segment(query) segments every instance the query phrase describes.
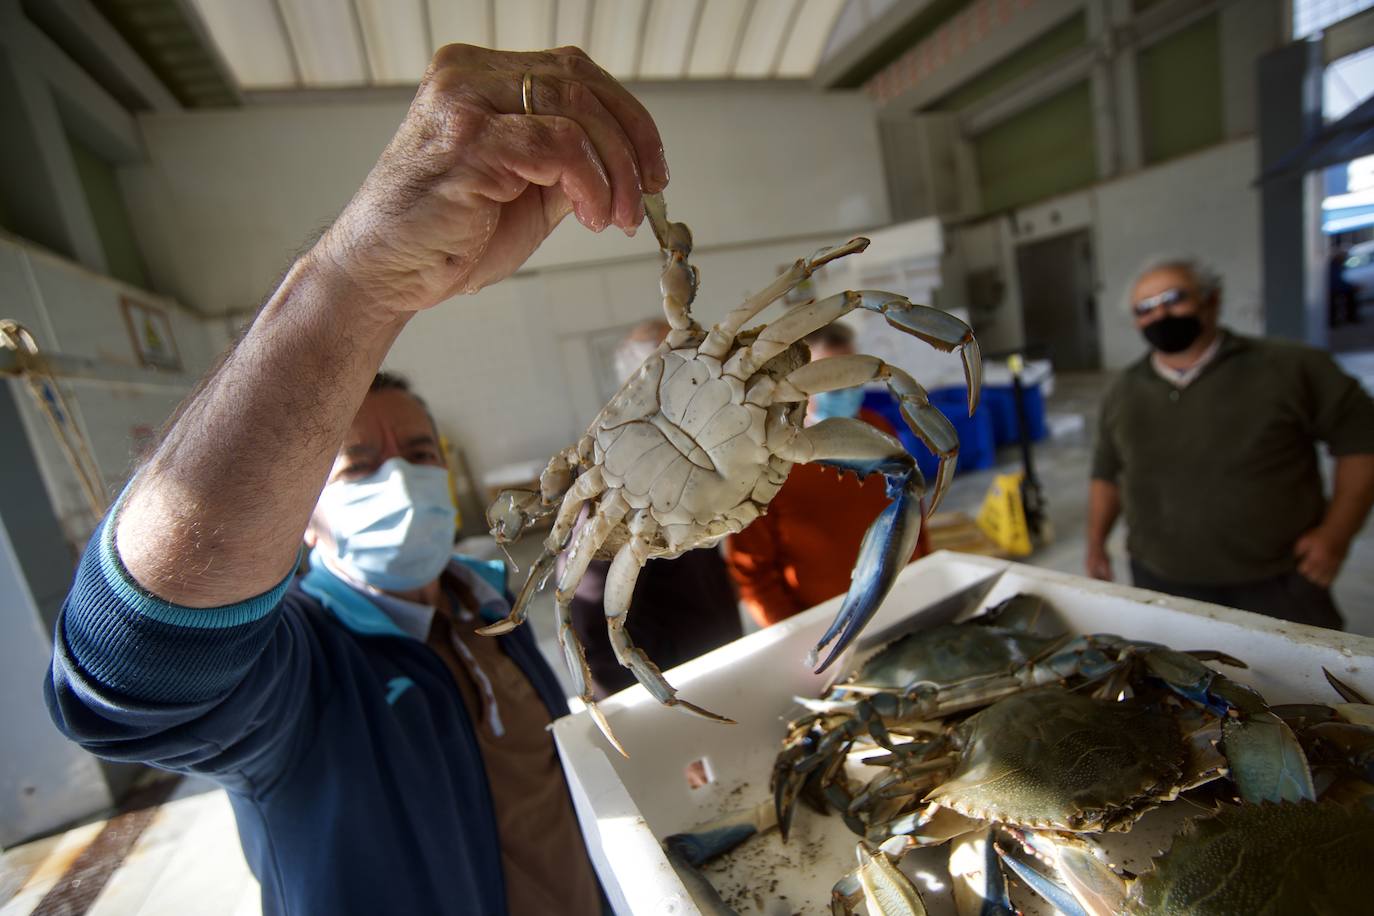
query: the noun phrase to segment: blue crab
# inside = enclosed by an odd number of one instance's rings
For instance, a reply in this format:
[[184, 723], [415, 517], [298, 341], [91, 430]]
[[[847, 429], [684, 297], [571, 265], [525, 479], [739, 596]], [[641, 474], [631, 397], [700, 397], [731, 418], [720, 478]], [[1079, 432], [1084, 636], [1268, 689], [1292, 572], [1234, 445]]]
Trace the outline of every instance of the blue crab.
[[[1314, 799], [1313, 778], [1297, 736], [1257, 693], [1215, 671], [1205, 659], [1243, 668], [1243, 663], [1217, 651], [1186, 653], [1109, 634], [1045, 636], [1034, 631], [1034, 599], [1020, 595], [1009, 603], [1020, 612], [1002, 617], [1006, 607], [995, 608], [984, 618], [910, 634], [878, 653], [852, 677], [835, 685], [822, 700], [801, 701], [814, 712], [794, 723], [774, 766], [773, 786], [779, 824], [786, 832], [798, 797], [823, 811], [835, 810], [862, 840], [859, 869], [835, 885], [836, 912], [846, 912], [861, 898], [874, 902], [869, 885], [882, 880], [881, 894], [896, 900], [915, 892], [901, 885], [894, 864], [908, 849], [947, 843], [975, 862], [974, 868], [951, 869], [962, 912], [1011, 912], [995, 861], [989, 829], [1072, 835], [1128, 830], [1142, 814], [1194, 788], [1229, 775], [1239, 795], [1250, 802], [1295, 803]], [[853, 782], [844, 767], [852, 747], [868, 741], [888, 752], [861, 760], [883, 770], [864, 785]], [[976, 874], [979, 888], [967, 886]]]
[[[572, 628], [569, 601], [592, 558], [611, 558], [604, 601], [611, 644], [618, 659], [659, 702], [718, 721], [731, 721], [680, 698], [652, 660], [632, 643], [624, 624], [636, 578], [645, 561], [715, 544], [763, 514], [795, 463], [820, 462], [862, 476], [882, 474], [891, 500], [864, 536], [851, 587], [834, 622], [816, 649], [831, 646], [821, 670], [831, 664], [872, 616], [915, 547], [926, 484], [912, 456], [891, 436], [857, 419], [834, 418], [803, 427], [806, 400], [813, 394], [883, 381], [898, 400], [908, 425], [940, 458], [930, 508], [937, 505], [953, 474], [959, 446], [954, 428], [911, 375], [871, 355], [846, 355], [812, 362], [802, 337], [859, 308], [883, 315], [890, 326], [963, 358], [970, 414], [976, 407], [982, 374], [978, 347], [968, 326], [944, 311], [912, 303], [898, 294], [871, 290], [850, 291], [795, 307], [773, 323], [746, 331], [745, 324], [828, 262], [865, 250], [869, 240], [859, 238], [803, 259], [708, 330], [693, 320], [690, 309], [698, 288], [698, 271], [688, 263], [693, 241], [685, 224], [668, 221], [662, 196], [646, 197], [646, 214], [666, 260], [659, 282], [670, 334], [602, 410], [579, 441], [553, 457], [541, 476], [539, 490], [504, 490], [487, 512], [493, 535], [502, 544], [515, 540], [534, 520], [555, 515], [552, 527], [507, 619], [484, 629], [489, 633], [504, 633], [523, 623], [528, 602], [554, 568], [558, 554], [569, 551], [556, 587], [560, 642], [577, 691], [609, 740], [625, 754], [593, 700], [584, 652]], [[575, 522], [585, 507], [589, 520], [575, 530]]]
[[941, 725], [924, 725], [989, 701], [977, 687], [993, 678], [1011, 675], [1065, 642], [1063, 635], [1046, 636], [1035, 631], [1044, 603], [1034, 596], [1016, 595], [965, 623], [941, 625], [900, 636], [866, 660], [854, 673], [834, 684], [821, 699], [796, 698], [810, 713], [790, 723], [789, 734], [775, 764], [772, 782], [779, 825], [785, 838], [799, 792], [821, 810], [826, 806], [822, 796], [834, 786], [836, 770], [843, 764], [844, 749], [857, 738], [868, 733], [887, 748], [893, 745], [888, 729], [940, 730]]
[[[1364, 883], [1370, 862], [1374, 862], [1374, 811], [1324, 801], [1224, 806], [1216, 815], [1190, 820], [1148, 872], [1137, 877], [1117, 875], [1090, 838], [1009, 830], [1017, 846], [998, 847], [1001, 858], [1018, 877], [1067, 916], [1170, 916], [1184, 913], [1195, 916], [1342, 916], [1369, 910], [1368, 888]], [[1047, 864], [1053, 875], [1039, 870]]]
[[1147, 873], [1139, 876], [1118, 875], [1091, 837], [1010, 827], [1002, 830], [1013, 843], [997, 844], [998, 855], [1030, 888], [1069, 916], [1101, 916], [1122, 913], [1140, 916], [1250, 914], [1343, 914], [1368, 910], [1367, 892], [1361, 880], [1374, 858], [1374, 708], [1362, 694], [1324, 670], [1327, 680], [1345, 702], [1332, 705], [1292, 704], [1272, 707], [1272, 712], [1292, 728], [1315, 773], [1316, 798], [1223, 806], [1213, 816], [1191, 819]]
[[[794, 722], [775, 765], [773, 781], [779, 822], [786, 829], [796, 795], [813, 780], [811, 795], [825, 795], [858, 834], [904, 832], [891, 823], [901, 813], [911, 829], [923, 815], [911, 813], [924, 796], [975, 819], [1006, 820], [1020, 803], [1014, 793], [999, 800], [980, 798], [976, 774], [988, 766], [1032, 768], [1050, 758], [1023, 755], [1027, 741], [1041, 747], [1079, 728], [1104, 732], [1103, 750], [1125, 726], [1117, 719], [1138, 715], [1141, 730], [1159, 717], [1172, 730], [1152, 735], [1150, 746], [1114, 748], [1119, 755], [1169, 755], [1178, 761], [1173, 777], [1138, 798], [1123, 782], [1110, 783], [1097, 817], [1086, 817], [1074, 799], [1064, 798], [1055, 826], [1061, 829], [1107, 829], [1106, 817], [1123, 818], [1149, 800], [1167, 800], [1187, 785], [1182, 762], [1190, 742], [1204, 745], [1215, 736], [1227, 752], [1211, 769], [1228, 772], [1246, 801], [1310, 800], [1314, 795], [1310, 770], [1292, 730], [1266, 706], [1262, 696], [1202, 663], [1205, 657], [1244, 667], [1240, 661], [1216, 652], [1184, 653], [1157, 644], [1132, 642], [1107, 633], [1039, 643], [1042, 652], [1013, 670], [973, 676], [939, 685], [920, 680], [900, 693], [877, 693], [856, 701], [819, 701], [825, 711]], [[841, 771], [849, 746], [865, 735], [891, 753], [865, 760], [890, 769], [853, 796]], [[990, 707], [949, 730], [946, 717], [986, 706]], [[1063, 691], [1035, 691], [1047, 687], [1093, 688], [1094, 699]], [[1122, 780], [1129, 770], [1105, 765], [1098, 778]], [[1127, 692], [1151, 694], [1150, 702], [1116, 703]], [[893, 740], [894, 733], [918, 739], [901, 745]], [[939, 631], [929, 631], [940, 642], [954, 637]], [[878, 805], [861, 820], [857, 813], [868, 805]], [[1023, 730], [1049, 730], [1050, 738]], [[1155, 696], [1162, 688], [1172, 699]], [[1026, 635], [1013, 635], [1016, 646]]]

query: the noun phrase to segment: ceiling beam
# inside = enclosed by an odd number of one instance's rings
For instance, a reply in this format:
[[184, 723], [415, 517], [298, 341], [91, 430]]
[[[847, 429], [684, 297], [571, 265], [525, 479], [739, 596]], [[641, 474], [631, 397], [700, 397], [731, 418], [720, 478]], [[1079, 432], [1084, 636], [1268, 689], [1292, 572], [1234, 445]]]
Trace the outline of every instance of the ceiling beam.
[[178, 100], [105, 18], [97, 12], [89, 0], [47, 0], [30, 8], [29, 16], [45, 31], [61, 40], [68, 48], [81, 56], [85, 68], [93, 71], [98, 79], [118, 82], [128, 100], [137, 99], [143, 108], [160, 113], [173, 113], [182, 110]]
[[741, 49], [751, 21], [756, 12], [757, 0], [743, 0], [745, 10], [736, 35], [733, 46], [726, 64], [725, 76], [734, 76], [737, 70]]
[[305, 76], [298, 52], [292, 39], [281, 0], [272, 0], [271, 6], [276, 18], [298, 88], [305, 86]]
[[914, 2], [897, 2], [862, 29], [855, 37], [819, 63], [811, 81], [819, 88], [852, 87], [866, 75], [882, 66], [906, 49], [910, 42], [902, 42], [896, 47], [892, 47], [910, 27], [928, 12], [935, 0], [914, 0]]
[[142, 144], [133, 116], [101, 85], [69, 57], [45, 34], [21, 14], [17, 13], [0, 24], [0, 42], [15, 60], [22, 60], [46, 82], [51, 91], [65, 102], [67, 114], [74, 116], [68, 128], [78, 133], [86, 144], [99, 152], [112, 162], [135, 162], [143, 159]]
[[1327, 64], [1374, 46], [1374, 8], [1370, 8], [1332, 25], [1323, 30], [1323, 56]]
[[[892, 88], [877, 94], [880, 110], [888, 114], [916, 112], [930, 105], [990, 67], [1007, 58], [1051, 29], [1083, 11], [1085, 0], [1041, 0], [1028, 6], [1014, 5], [1011, 17], [985, 32], [973, 45], [955, 54], [944, 50], [954, 40], [944, 41], [950, 33], [941, 31], [957, 27], [957, 17], [944, 21], [925, 38], [893, 58], [872, 78], [881, 90], [885, 80], [891, 79]], [[922, 58], [931, 64], [929, 69], [922, 71], [912, 65]]]
[[1016, 81], [1014, 86], [968, 107], [959, 114], [959, 122], [964, 136], [972, 137], [985, 132], [1028, 109], [1087, 79], [1090, 75], [1096, 56], [1095, 48], [1084, 47], [1038, 68]]

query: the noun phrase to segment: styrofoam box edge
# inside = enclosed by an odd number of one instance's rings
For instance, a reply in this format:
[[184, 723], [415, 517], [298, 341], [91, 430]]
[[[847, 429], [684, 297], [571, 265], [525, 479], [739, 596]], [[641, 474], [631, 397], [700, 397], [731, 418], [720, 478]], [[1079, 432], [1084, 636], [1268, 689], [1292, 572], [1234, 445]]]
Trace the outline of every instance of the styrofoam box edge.
[[[807, 667], [804, 657], [838, 610], [839, 597], [673, 669], [668, 678], [686, 698], [739, 721], [735, 727], [706, 722], [658, 705], [641, 686], [632, 687], [599, 704], [631, 757], [623, 760], [602, 737], [586, 710], [556, 721], [553, 731], [589, 852], [616, 912], [659, 915], [697, 913], [697, 906], [663, 855], [658, 837], [697, 825], [719, 813], [722, 798], [711, 788], [691, 790], [682, 775], [682, 764], [696, 756], [711, 762], [720, 792], [751, 778], [764, 782], [786, 719], [797, 710], [791, 697], [816, 694], [830, 680]], [[1294, 624], [1237, 610], [989, 558], [942, 551], [907, 566], [867, 630], [872, 634], [916, 615], [935, 601], [992, 576], [1002, 575], [982, 602], [985, 607], [1021, 591], [1045, 596], [1071, 632], [1115, 632], [1127, 637], [1162, 642], [1181, 649], [1217, 648], [1246, 660], [1249, 670], [1227, 674], [1262, 691], [1271, 703], [1335, 699], [1320, 674], [1323, 665], [1362, 690], [1374, 693], [1374, 639]], [[834, 670], [845, 671], [846, 658]]]

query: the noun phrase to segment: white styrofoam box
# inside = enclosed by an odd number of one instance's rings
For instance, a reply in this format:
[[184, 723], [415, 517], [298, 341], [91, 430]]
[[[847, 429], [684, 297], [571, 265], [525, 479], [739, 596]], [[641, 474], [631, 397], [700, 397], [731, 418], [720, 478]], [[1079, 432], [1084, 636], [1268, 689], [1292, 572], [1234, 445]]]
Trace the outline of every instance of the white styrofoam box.
[[[589, 850], [617, 912], [661, 915], [699, 912], [697, 906], [664, 857], [658, 840], [767, 799], [769, 775], [787, 721], [799, 712], [792, 697], [818, 694], [830, 678], [813, 674], [804, 659], [839, 607], [838, 597], [796, 617], [750, 635], [668, 672], [669, 679], [685, 698], [739, 721], [735, 726], [715, 724], [658, 705], [641, 686], [624, 691], [599, 704], [631, 757], [623, 760], [601, 736], [586, 711], [558, 720], [553, 729]], [[1303, 626], [1222, 607], [989, 558], [940, 552], [907, 567], [860, 641], [963, 588], [1002, 573], [981, 604], [986, 607], [1021, 591], [1045, 597], [1068, 632], [1109, 632], [1186, 649], [1219, 649], [1245, 660], [1250, 669], [1224, 673], [1261, 691], [1271, 703], [1338, 700], [1320, 673], [1323, 666], [1358, 689], [1374, 694], [1374, 639]], [[758, 894], [735, 892], [733, 903], [740, 911], [775, 914], [824, 910], [834, 881], [853, 866], [855, 839], [837, 817], [821, 818], [800, 810], [788, 845], [779, 843], [776, 834], [748, 842], [725, 869], [707, 873], [734, 887], [753, 887]], [[903, 866], [924, 878], [932, 914], [944, 911], [938, 901], [940, 849], [910, 854]], [[703, 759], [714, 780], [704, 788], [688, 788], [684, 768]], [[1163, 814], [1165, 835], [1178, 823]]]

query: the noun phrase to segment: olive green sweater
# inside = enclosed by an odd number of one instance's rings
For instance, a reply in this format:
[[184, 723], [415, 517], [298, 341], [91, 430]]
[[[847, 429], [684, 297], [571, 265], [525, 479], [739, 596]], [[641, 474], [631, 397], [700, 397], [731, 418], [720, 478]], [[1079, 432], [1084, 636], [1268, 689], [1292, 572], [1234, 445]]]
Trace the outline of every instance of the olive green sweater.
[[1374, 404], [1356, 380], [1342, 372], [1325, 352], [1289, 342], [1244, 337], [1225, 332], [1216, 356], [1186, 388], [1178, 389], [1155, 372], [1148, 355], [1120, 374], [1104, 398], [1091, 476], [1120, 485], [1131, 557], [1161, 577], [1193, 585], [1246, 584], [1291, 571], [1296, 565], [1292, 547], [1300, 535], [1320, 523], [1326, 510], [1315, 443], [1324, 441], [1334, 456], [1374, 452]]

